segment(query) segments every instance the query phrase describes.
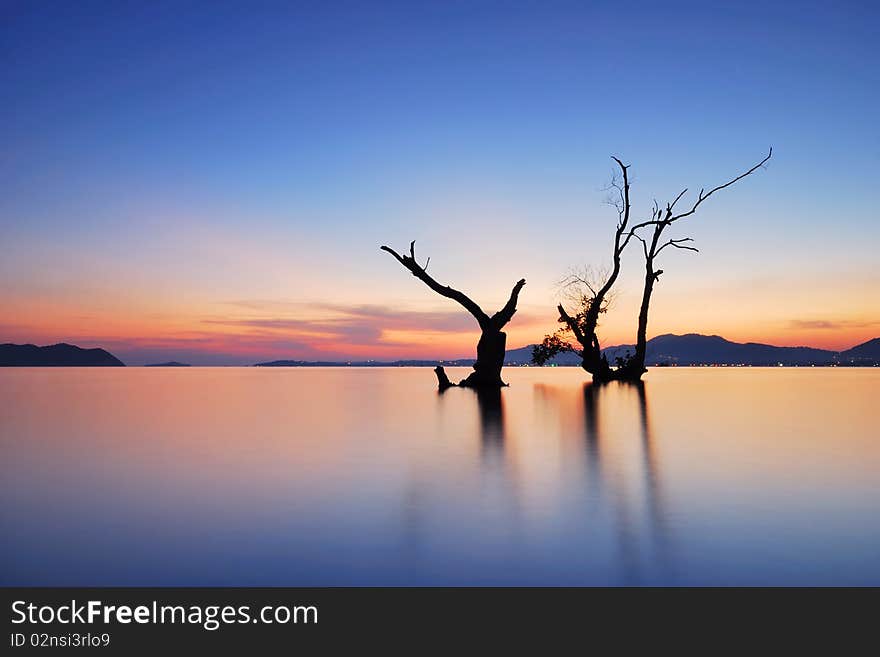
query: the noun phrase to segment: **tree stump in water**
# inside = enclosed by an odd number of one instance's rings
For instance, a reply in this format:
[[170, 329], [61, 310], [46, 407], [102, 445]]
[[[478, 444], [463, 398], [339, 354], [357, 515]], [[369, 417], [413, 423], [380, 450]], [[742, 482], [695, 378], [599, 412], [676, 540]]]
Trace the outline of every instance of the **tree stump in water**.
[[475, 318], [481, 329], [481, 336], [477, 346], [477, 357], [471, 374], [457, 384], [450, 382], [442, 366], [435, 367], [440, 391], [455, 386], [474, 388], [498, 388], [507, 386], [501, 378], [505, 355], [506, 335], [502, 330], [515, 314], [519, 293], [526, 283], [525, 279], [520, 279], [514, 286], [507, 302], [502, 309], [490, 316], [476, 303], [461, 291], [439, 283], [427, 273], [428, 262], [421, 266], [417, 261], [414, 250], [415, 241], [411, 241], [409, 255], [402, 255], [386, 245], [379, 247], [390, 254], [415, 276], [425, 283], [431, 289], [442, 296], [456, 301]]
[[449, 379], [445, 372], [444, 368], [441, 366], [437, 366], [434, 370], [438, 380], [438, 386], [440, 393], [451, 387], [455, 386]]

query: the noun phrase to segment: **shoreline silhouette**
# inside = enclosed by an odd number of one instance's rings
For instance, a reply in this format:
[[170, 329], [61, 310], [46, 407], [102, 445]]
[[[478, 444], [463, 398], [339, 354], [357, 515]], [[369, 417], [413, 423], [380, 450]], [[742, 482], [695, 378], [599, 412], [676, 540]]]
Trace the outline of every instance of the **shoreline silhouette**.
[[[752, 366], [756, 367], [779, 366], [869, 367], [880, 366], [880, 338], [873, 338], [843, 351], [836, 351], [803, 346], [794, 347], [769, 345], [760, 343], [736, 343], [717, 336], [664, 334], [648, 340], [647, 367], [679, 366]], [[53, 349], [62, 348], [61, 353], [88, 352], [97, 356], [91, 366], [124, 366], [123, 362], [105, 349], [86, 349], [65, 343], [40, 347], [31, 344], [21, 345], [8, 343], [0, 345], [0, 367], [83, 366], [87, 363], [75, 362], [62, 357], [52, 359]], [[449, 359], [425, 359], [373, 360], [317, 360], [285, 359], [254, 363], [255, 367], [472, 367], [476, 359], [471, 358]], [[529, 363], [532, 344], [506, 351], [504, 362], [505, 367], [534, 366]], [[572, 354], [562, 354], [556, 358], [560, 362], [551, 362], [547, 366], [580, 367], [580, 358]], [[172, 361], [143, 365], [149, 367], [170, 367], [191, 366], [191, 363]], [[619, 345], [603, 349], [612, 359], [617, 352], [632, 349], [632, 345]]]

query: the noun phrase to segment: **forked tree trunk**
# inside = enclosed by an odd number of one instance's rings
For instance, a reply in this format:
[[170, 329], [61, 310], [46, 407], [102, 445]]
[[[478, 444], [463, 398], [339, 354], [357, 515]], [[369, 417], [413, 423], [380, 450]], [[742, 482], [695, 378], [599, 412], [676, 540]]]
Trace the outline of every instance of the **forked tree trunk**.
[[501, 378], [501, 374], [506, 353], [506, 333], [499, 331], [490, 331], [482, 333], [477, 345], [477, 357], [472, 367], [474, 371], [466, 378], [455, 384], [451, 383], [442, 366], [435, 367], [435, 372], [438, 378], [438, 386], [441, 391], [453, 386], [476, 388], [484, 388], [503, 387], [507, 385]]
[[442, 366], [435, 368], [440, 391], [456, 385], [474, 388], [498, 388], [506, 385], [501, 377], [506, 351], [506, 335], [502, 330], [515, 313], [519, 294], [525, 283], [524, 278], [516, 283], [505, 306], [492, 316], [487, 315], [480, 306], [463, 293], [448, 286], [442, 285], [427, 273], [427, 263], [423, 266], [418, 264], [415, 257], [413, 240], [410, 245], [410, 255], [402, 255], [384, 244], [381, 249], [391, 254], [408, 270], [438, 294], [456, 301], [466, 309], [477, 321], [482, 331], [472, 372], [468, 377], [457, 384], [451, 383]]
[[595, 289], [588, 284], [593, 297], [581, 325], [578, 319], [570, 316], [561, 304], [558, 307], [560, 317], [572, 331], [581, 345], [582, 369], [591, 374], [594, 382], [601, 383], [617, 379], [616, 371], [609, 364], [606, 357], [602, 354], [597, 332], [599, 317], [606, 307], [606, 300], [617, 280], [621, 270], [621, 256], [632, 236], [626, 232], [629, 225], [631, 208], [630, 195], [630, 184], [628, 172], [629, 165], [625, 165], [619, 158], [613, 157], [622, 174], [622, 184], [611, 183], [619, 191], [618, 222], [615, 232], [612, 256], [612, 269], [603, 284]]
[[464, 387], [498, 387], [506, 385], [501, 378], [501, 374], [506, 353], [506, 332], [490, 330], [482, 333], [477, 345], [477, 357], [473, 367], [473, 372], [458, 384]]
[[634, 356], [628, 364], [627, 380], [634, 381], [640, 381], [642, 376], [647, 370], [645, 366], [647, 343], [647, 329], [649, 308], [654, 286], [663, 270], [653, 271], [653, 257], [646, 262], [646, 272], [641, 305], [638, 319], [636, 347]]
[[670, 239], [661, 243], [663, 232], [675, 222], [683, 218], [693, 215], [704, 201], [716, 192], [732, 185], [743, 178], [750, 175], [765, 164], [772, 156], [772, 147], [766, 157], [748, 170], [727, 182], [708, 191], [701, 190], [696, 201], [689, 210], [678, 214], [673, 213], [675, 206], [687, 190], [682, 191], [662, 212], [656, 204], [651, 220], [634, 227], [633, 231], [643, 227], [651, 226], [653, 230], [650, 240], [637, 237], [642, 242], [645, 260], [645, 275], [642, 299], [638, 319], [636, 348], [634, 357], [630, 359], [626, 366], [621, 368], [620, 380], [639, 381], [646, 370], [647, 328], [650, 303], [654, 288], [664, 270], [654, 269], [655, 259], [665, 248], [670, 247], [697, 252], [696, 248], [688, 243], [694, 242], [691, 238]]

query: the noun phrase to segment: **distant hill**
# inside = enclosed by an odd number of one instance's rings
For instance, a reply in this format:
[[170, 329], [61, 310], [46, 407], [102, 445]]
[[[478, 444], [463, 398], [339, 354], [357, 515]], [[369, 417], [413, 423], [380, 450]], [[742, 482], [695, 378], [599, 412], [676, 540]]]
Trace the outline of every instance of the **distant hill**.
[[[736, 343], [714, 335], [688, 334], [684, 335], [664, 334], [647, 341], [646, 365], [750, 365], [754, 366], [799, 365], [871, 365], [880, 364], [880, 337], [842, 352], [838, 352], [808, 347], [782, 347], [757, 343]], [[507, 364], [526, 364], [530, 362], [532, 345], [508, 351], [506, 360]], [[634, 345], [620, 345], [606, 348], [602, 351], [613, 365], [615, 357], [634, 352]], [[580, 358], [573, 353], [559, 354], [550, 364], [563, 365], [580, 365]]]
[[[698, 365], [703, 364], [773, 366], [780, 364], [785, 365], [829, 365], [837, 362], [838, 352], [807, 347], [781, 347], [757, 343], [738, 343], [729, 341], [717, 335], [709, 336], [697, 334], [676, 335], [672, 334], [664, 334], [647, 341], [646, 365]], [[612, 363], [616, 356], [634, 351], [634, 345], [622, 345], [604, 350]]]
[[[527, 365], [531, 364], [532, 350], [534, 345], [528, 345], [528, 346], [515, 349], [507, 350], [505, 358], [505, 364], [510, 365]], [[547, 363], [551, 365], [566, 366], [580, 366], [581, 362], [581, 357], [573, 353], [568, 352], [559, 354]]]
[[[842, 353], [807, 347], [781, 347], [757, 343], [736, 343], [714, 335], [689, 334], [683, 335], [665, 334], [650, 339], [647, 343], [646, 364], [650, 366], [665, 365], [750, 365], [755, 366], [800, 365], [871, 364], [880, 361], [880, 356], [873, 356], [880, 348], [880, 339], [871, 341]], [[337, 366], [368, 367], [434, 366], [441, 364], [447, 366], [472, 366], [474, 359], [460, 359], [452, 361], [419, 360], [340, 362], [281, 360], [258, 364], [258, 366], [307, 367]], [[505, 365], [531, 365], [532, 345], [506, 351]], [[581, 358], [573, 353], [562, 353], [547, 363], [559, 366], [580, 366]], [[634, 352], [634, 345], [620, 345], [603, 349], [612, 365], [616, 356]], [[851, 362], [844, 360], [844, 354], [850, 354]]]
[[50, 366], [54, 367], [67, 366], [77, 367], [92, 366], [124, 366], [124, 363], [108, 352], [101, 348], [87, 349], [64, 343], [41, 347], [31, 344], [19, 345], [7, 343], [0, 345], [0, 366], [24, 366], [28, 367], [37, 366]]
[[151, 364], [146, 364], [145, 367], [190, 367], [190, 364], [173, 361], [168, 362]]
[[839, 356], [841, 363], [860, 364], [873, 364], [880, 363], [880, 338], [875, 338], [862, 344], [856, 346], [848, 350], [841, 352]]

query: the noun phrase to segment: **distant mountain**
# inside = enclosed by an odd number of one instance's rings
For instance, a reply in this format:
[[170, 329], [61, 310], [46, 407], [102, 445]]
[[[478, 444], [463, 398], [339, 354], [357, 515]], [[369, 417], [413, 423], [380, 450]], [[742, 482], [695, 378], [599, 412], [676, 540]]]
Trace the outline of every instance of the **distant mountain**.
[[[507, 350], [505, 358], [505, 364], [510, 365], [527, 365], [531, 364], [532, 350], [534, 345], [528, 345], [528, 346], [515, 349]], [[568, 352], [559, 354], [547, 363], [551, 365], [566, 366], [580, 366], [581, 362], [581, 357], [573, 353]]]
[[173, 361], [168, 362], [151, 364], [146, 364], [145, 367], [190, 367], [190, 364]]
[[88, 366], [124, 366], [124, 363], [108, 352], [101, 348], [87, 349], [64, 343], [41, 347], [31, 344], [19, 345], [7, 343], [0, 345], [0, 366], [59, 366], [83, 367]]
[[[783, 347], [757, 343], [736, 343], [715, 335], [710, 336], [692, 333], [684, 335], [666, 334], [654, 337], [647, 342], [646, 364], [650, 366], [679, 365], [683, 366], [698, 365], [803, 366], [816, 365], [880, 365], [880, 337], [842, 352], [806, 347]], [[472, 366], [474, 359], [442, 360], [422, 360], [327, 362], [321, 361], [282, 360], [256, 364], [265, 367], [392, 367], [417, 366]], [[531, 365], [532, 344], [524, 347], [507, 350], [504, 364], [512, 366]], [[579, 366], [582, 360], [575, 353], [562, 353], [547, 363], [559, 366]], [[615, 358], [635, 351], [634, 345], [618, 345], [602, 350], [612, 364]]]
[[[676, 335], [672, 334], [664, 334], [647, 341], [646, 365], [694, 365], [707, 364], [769, 366], [781, 365], [829, 365], [837, 362], [838, 352], [807, 347], [781, 347], [757, 343], [735, 343], [716, 335], [708, 336], [697, 334]], [[623, 345], [604, 350], [611, 362], [619, 355], [634, 351], [634, 345]]]
[[841, 363], [860, 364], [873, 364], [880, 363], [880, 338], [875, 338], [845, 351], [841, 352], [839, 356]]
[[[843, 352], [838, 352], [808, 347], [782, 347], [757, 343], [736, 343], [714, 335], [688, 334], [684, 335], [664, 334], [647, 341], [646, 365], [750, 365], [754, 366], [801, 365], [871, 365], [880, 364], [880, 337]], [[506, 360], [507, 364], [526, 364], [530, 362], [532, 345], [508, 351]], [[634, 352], [634, 345], [620, 345], [607, 348], [602, 351], [613, 365], [615, 357]], [[559, 365], [580, 365], [580, 359], [576, 354], [567, 353], [559, 355], [549, 363]]]

